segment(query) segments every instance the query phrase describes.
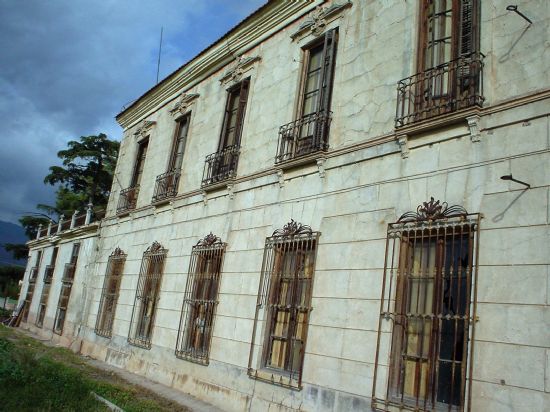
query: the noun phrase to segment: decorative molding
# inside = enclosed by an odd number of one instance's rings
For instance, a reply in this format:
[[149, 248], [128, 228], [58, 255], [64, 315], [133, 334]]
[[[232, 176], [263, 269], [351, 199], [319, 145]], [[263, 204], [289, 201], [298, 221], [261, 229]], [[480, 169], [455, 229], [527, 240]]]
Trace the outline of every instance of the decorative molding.
[[255, 68], [255, 63], [262, 61], [260, 56], [247, 57], [239, 56], [237, 59], [236, 63], [230, 70], [226, 71], [220, 79], [221, 84], [233, 84], [238, 83], [242, 79], [244, 74], [249, 71]]
[[201, 192], [203, 204], [206, 206], [208, 201], [207, 191], [204, 190]]
[[340, 17], [343, 11], [354, 4], [350, 1], [343, 3], [335, 3], [330, 6], [326, 7], [319, 6], [312, 11], [304, 22], [299, 26], [298, 30], [291, 35], [292, 40], [311, 34], [317, 37], [323, 33], [329, 23]]
[[397, 143], [399, 146], [401, 151], [401, 155], [403, 159], [405, 159], [409, 157], [410, 152], [408, 144], [408, 136], [405, 134], [401, 135], [399, 135], [395, 138], [397, 138]]
[[424, 202], [418, 206], [416, 211], [411, 211], [401, 215], [397, 222], [409, 222], [431, 220], [453, 217], [468, 215], [468, 212], [463, 207], [458, 205], [448, 206], [447, 202], [441, 203], [438, 199], [436, 202], [432, 196], [429, 202]]
[[234, 185], [233, 183], [229, 183], [228, 185], [227, 183], [227, 187], [228, 195], [230, 200], [234, 199], [234, 194], [235, 196], [234, 189]]
[[149, 135], [152, 128], [156, 123], [157, 122], [153, 121], [143, 120], [139, 126], [134, 134], [137, 138], [144, 138], [148, 136]]
[[278, 236], [276, 237], [285, 236], [293, 236], [303, 234], [313, 234], [311, 227], [297, 222], [292, 219], [289, 223], [285, 224], [282, 229], [278, 229], [273, 232], [272, 236]]
[[197, 93], [192, 93], [188, 94], [182, 92], [178, 100], [170, 111], [170, 114], [175, 117], [180, 117], [178, 116], [184, 115], [188, 112], [190, 107], [194, 104], [197, 98], [201, 95]]
[[470, 136], [471, 142], [480, 142], [481, 138], [480, 125], [480, 121], [481, 117], [478, 115], [474, 115], [466, 118], [468, 125], [468, 126], [470, 132]]
[[277, 170], [277, 174], [279, 186], [280, 188], [284, 187], [285, 180], [284, 177], [284, 172], [282, 169], [278, 169], [280, 170]]
[[319, 176], [321, 179], [325, 178], [326, 174], [325, 166], [324, 166], [326, 162], [326, 158], [322, 157], [324, 158], [318, 158], [316, 162], [317, 164]]
[[159, 242], [155, 241], [154, 241], [150, 247], [145, 251], [146, 254], [150, 254], [165, 253], [166, 251]]
[[114, 251], [111, 253], [110, 257], [123, 257], [127, 256], [123, 251], [123, 250], [118, 247], [116, 247]]
[[202, 239], [197, 242], [196, 246], [203, 247], [211, 247], [214, 245], [220, 245], [220, 246], [224, 245], [224, 244], [221, 239], [217, 236], [211, 232]]

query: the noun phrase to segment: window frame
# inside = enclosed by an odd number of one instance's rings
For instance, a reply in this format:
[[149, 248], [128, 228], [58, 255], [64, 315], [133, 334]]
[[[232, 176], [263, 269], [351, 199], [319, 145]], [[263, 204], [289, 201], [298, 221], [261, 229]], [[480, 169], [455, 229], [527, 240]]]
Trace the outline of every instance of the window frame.
[[53, 328], [53, 332], [59, 335], [63, 335], [64, 326], [69, 305], [72, 288], [74, 281], [78, 259], [81, 247], [80, 242], [75, 242], [73, 245], [69, 262], [65, 264], [64, 272], [61, 281], [61, 288], [59, 296]]
[[[427, 411], [436, 410], [460, 411], [469, 410], [470, 406], [477, 296], [477, 282], [480, 214], [468, 213], [462, 206], [449, 206], [432, 198], [418, 207], [416, 212], [405, 213], [395, 222], [388, 225], [385, 260], [372, 397], [372, 408], [378, 411], [387, 411], [389, 406], [401, 410]], [[451, 390], [440, 392], [444, 371], [441, 366], [445, 363], [451, 363], [451, 379], [449, 388], [458, 384], [460, 388], [459, 396]], [[452, 345], [444, 339], [445, 331], [454, 330]], [[444, 358], [445, 352], [452, 349], [452, 359]], [[459, 312], [453, 314], [446, 308], [450, 306]], [[449, 401], [439, 399], [445, 395], [449, 395]], [[414, 377], [407, 370], [414, 367]], [[414, 327], [421, 323], [420, 333]], [[420, 302], [424, 302], [424, 308], [419, 309]], [[417, 303], [415, 308], [410, 307], [410, 303]], [[412, 383], [413, 393], [409, 395]], [[450, 322], [454, 328], [449, 329]]]
[[43, 285], [41, 293], [35, 325], [41, 328], [44, 320], [48, 302], [49, 294], [51, 289], [51, 285], [59, 248], [55, 246], [52, 252], [50, 259], [50, 264], [45, 267], [43, 279]]
[[[276, 230], [270, 237], [266, 238], [249, 358], [248, 371], [249, 377], [296, 390], [301, 390], [310, 314], [316, 261], [320, 232], [315, 232], [309, 227], [292, 220], [281, 229]], [[284, 353], [281, 367], [272, 364], [275, 340], [286, 341], [286, 346], [280, 344]], [[279, 336], [276, 331], [279, 319], [278, 313], [288, 311], [288, 323], [282, 329], [286, 336]], [[303, 265], [297, 265], [293, 254], [288, 252], [303, 252]], [[293, 344], [300, 341], [296, 360], [296, 348]], [[283, 283], [287, 284], [287, 288], [281, 287]], [[289, 262], [290, 268], [284, 267]], [[285, 276], [288, 270], [289, 276]]]
[[219, 302], [218, 298], [224, 257], [227, 244], [222, 242], [220, 238], [211, 233], [194, 245], [192, 251], [181, 314], [175, 353], [178, 358], [204, 365], [208, 365], [217, 306]]
[[[94, 330], [97, 335], [108, 338], [112, 338], [112, 333], [122, 278], [127, 255], [121, 249], [117, 247], [109, 257], [108, 261], [99, 305], [97, 315], [96, 322]], [[110, 312], [105, 309], [110, 307]], [[114, 282], [114, 288], [111, 287]]]
[[127, 341], [131, 345], [145, 349], [150, 349], [152, 346], [152, 338], [155, 325], [156, 314], [158, 310], [158, 302], [160, 298], [161, 287], [165, 264], [168, 250], [162, 247], [156, 240], [143, 254], [142, 262], [138, 280]]
[[34, 292], [36, 285], [36, 280], [37, 280], [43, 255], [43, 248], [37, 251], [35, 261], [35, 265], [31, 269], [29, 273], [28, 284], [26, 293], [24, 301], [25, 302], [22, 314], [22, 321], [27, 322], [31, 304], [34, 296]]

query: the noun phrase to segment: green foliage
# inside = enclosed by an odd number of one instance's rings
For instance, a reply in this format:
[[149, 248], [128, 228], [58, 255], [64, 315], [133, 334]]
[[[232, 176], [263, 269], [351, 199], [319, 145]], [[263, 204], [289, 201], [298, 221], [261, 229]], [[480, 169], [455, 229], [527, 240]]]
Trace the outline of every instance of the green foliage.
[[29, 239], [34, 239], [39, 226], [42, 225], [43, 227], [47, 226], [50, 220], [46, 217], [42, 216], [33, 216], [28, 215], [20, 217], [19, 221], [25, 230], [25, 233]]
[[0, 296], [4, 296], [17, 297], [19, 292], [19, 287], [18, 283], [23, 277], [25, 269], [23, 267], [13, 266], [2, 266], [0, 269]]
[[[44, 182], [53, 185], [60, 183], [63, 190], [57, 192], [56, 210], [69, 206], [72, 210], [84, 208], [89, 200], [95, 205], [106, 205], [118, 154], [119, 143], [109, 139], [105, 134], [81, 136], [79, 141], [69, 141], [67, 150], [58, 151], [58, 156], [62, 161], [63, 166], [50, 166], [50, 173], [45, 177]], [[63, 208], [64, 213], [69, 211]]]
[[11, 253], [14, 259], [18, 260], [22, 259], [26, 259], [29, 251], [26, 245], [22, 244], [18, 244], [6, 243], [3, 246], [6, 251]]

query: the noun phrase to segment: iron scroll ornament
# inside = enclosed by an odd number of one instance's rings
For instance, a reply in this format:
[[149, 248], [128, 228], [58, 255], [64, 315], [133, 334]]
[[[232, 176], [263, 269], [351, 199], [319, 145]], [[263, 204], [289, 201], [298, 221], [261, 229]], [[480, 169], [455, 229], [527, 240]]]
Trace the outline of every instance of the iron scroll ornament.
[[126, 255], [123, 250], [118, 247], [117, 246], [113, 252], [112, 252], [110, 256], [113, 257], [119, 257], [126, 256]]
[[430, 202], [424, 202], [418, 206], [416, 212], [412, 211], [402, 214], [397, 222], [403, 222], [401, 223], [409, 222], [430, 220], [434, 220], [444, 218], [457, 217], [461, 216], [464, 217], [469, 214], [464, 207], [458, 205], [448, 206], [447, 202], [441, 202], [431, 197]]
[[151, 246], [147, 249], [145, 253], [161, 253], [165, 251], [165, 250], [159, 242], [155, 241], [154, 241]]
[[292, 236], [303, 234], [313, 234], [312, 230], [310, 226], [299, 223], [291, 219], [291, 221], [285, 225], [284, 225], [282, 229], [278, 229], [274, 231], [272, 235], [273, 237]]
[[223, 243], [219, 237], [218, 237], [211, 232], [202, 239], [197, 242], [196, 246], [203, 247], [207, 247], [212, 246], [215, 244], [223, 244]]

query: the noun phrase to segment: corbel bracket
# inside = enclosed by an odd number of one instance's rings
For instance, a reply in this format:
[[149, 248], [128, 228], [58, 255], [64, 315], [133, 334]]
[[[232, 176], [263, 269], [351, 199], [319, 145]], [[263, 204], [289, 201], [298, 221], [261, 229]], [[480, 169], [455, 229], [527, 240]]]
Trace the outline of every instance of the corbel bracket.
[[403, 159], [408, 158], [410, 153], [408, 143], [408, 136], [405, 134], [401, 135], [397, 135], [397, 143], [399, 146], [401, 151], [401, 155]]
[[468, 125], [468, 127], [470, 132], [470, 136], [471, 142], [480, 142], [481, 139], [480, 124], [481, 117], [478, 115], [474, 115], [466, 118]]
[[326, 158], [320, 158], [316, 160], [319, 176], [321, 178], [325, 178], [326, 174], [325, 166], [326, 160]]
[[228, 195], [230, 200], [234, 199], [234, 194], [235, 196], [234, 189], [234, 185], [233, 183], [229, 183], [228, 185], [227, 183], [227, 189]]
[[208, 199], [207, 193], [206, 191], [202, 191], [202, 200], [205, 206], [207, 205]]
[[280, 170], [277, 170], [277, 174], [279, 185], [280, 188], [284, 187], [285, 181], [284, 176], [284, 172], [282, 169], [278, 169]]

